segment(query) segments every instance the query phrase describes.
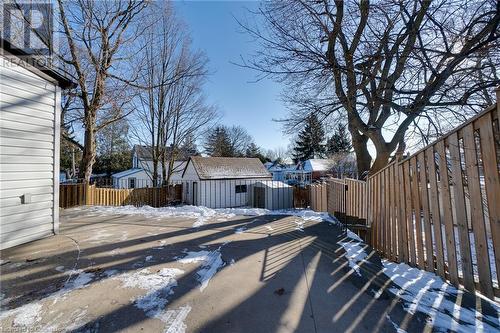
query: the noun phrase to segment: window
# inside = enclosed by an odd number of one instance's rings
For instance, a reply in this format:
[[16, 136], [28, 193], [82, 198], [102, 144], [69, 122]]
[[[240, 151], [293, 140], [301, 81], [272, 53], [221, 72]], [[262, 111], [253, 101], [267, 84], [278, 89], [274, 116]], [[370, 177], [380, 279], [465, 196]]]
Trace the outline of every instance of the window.
[[236, 185], [235, 190], [236, 193], [246, 193], [247, 191], [247, 185]]
[[134, 187], [135, 189], [136, 183], [136, 178], [129, 178], [129, 185], [128, 187], [133, 189]]

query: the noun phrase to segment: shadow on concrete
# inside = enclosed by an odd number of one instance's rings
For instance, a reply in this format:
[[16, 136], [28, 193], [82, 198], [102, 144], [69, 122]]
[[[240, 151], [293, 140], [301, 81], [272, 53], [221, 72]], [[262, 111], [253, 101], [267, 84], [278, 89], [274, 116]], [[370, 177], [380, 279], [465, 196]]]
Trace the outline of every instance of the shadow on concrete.
[[[225, 244], [224, 239], [234, 235], [236, 228], [247, 227], [245, 233], [268, 236], [263, 238], [235, 240], [221, 248], [222, 256], [226, 263], [233, 259], [237, 262], [256, 253], [264, 252], [260, 277], [262, 286], [249, 297], [197, 328], [198, 332], [274, 332], [282, 329], [299, 332], [364, 331], [395, 331], [396, 327], [387, 319], [408, 332], [419, 332], [424, 330], [427, 316], [418, 312], [412, 316], [405, 310], [400, 299], [388, 292], [388, 288], [398, 288], [383, 272], [383, 266], [379, 257], [370, 247], [365, 248], [368, 256], [357, 271], [351, 268], [339, 241], [348, 241], [345, 231], [333, 224], [317, 222], [307, 223], [303, 230], [295, 230], [285, 216], [264, 216], [213, 222], [197, 228], [181, 226], [163, 221], [152, 222], [143, 217], [113, 216], [96, 219], [95, 223], [75, 223], [64, 227], [64, 233], [72, 233], [81, 230], [96, 232], [102, 229], [102, 224], [171, 228], [175, 230], [116, 242], [83, 247], [77, 268], [84, 270], [90, 269], [96, 272], [92, 284], [108, 277], [102, 271], [115, 268], [122, 273], [138, 270], [137, 262], [141, 262], [140, 268], [146, 268], [159, 263], [141, 261], [148, 253], [155, 252], [165, 259], [162, 263], [175, 262], [175, 257], [183, 255], [185, 249], [191, 249], [209, 243], [208, 249], [215, 249]], [[20, 288], [31, 291], [4, 306], [10, 309], [35, 300], [42, 300], [62, 287], [67, 277], [56, 276], [53, 269], [60, 258], [70, 258], [75, 256], [75, 250], [59, 252], [54, 260], [37, 263], [37, 272], [23, 273], [23, 266], [18, 269], [19, 274], [2, 280], [3, 288]], [[129, 303], [78, 328], [74, 332], [92, 331], [115, 332], [129, 328], [147, 319], [142, 310], [137, 309], [133, 303]], [[469, 293], [465, 293], [451, 301], [489, 315], [497, 316], [496, 310], [487, 302]], [[199, 287], [195, 277], [196, 270], [180, 277], [174, 294], [168, 298], [171, 303]], [[289, 313], [290, 305], [296, 305], [298, 300], [307, 299], [301, 306], [301, 313]], [[188, 237], [165, 247], [159, 246], [159, 241], [183, 237]], [[107, 254], [118, 248], [128, 251], [112, 256]], [[3, 253], [16, 252], [16, 247]], [[272, 232], [265, 227], [272, 224]], [[306, 292], [306, 297], [295, 297]], [[226, 265], [218, 274], [230, 266]], [[150, 243], [148, 248], [140, 247]]]

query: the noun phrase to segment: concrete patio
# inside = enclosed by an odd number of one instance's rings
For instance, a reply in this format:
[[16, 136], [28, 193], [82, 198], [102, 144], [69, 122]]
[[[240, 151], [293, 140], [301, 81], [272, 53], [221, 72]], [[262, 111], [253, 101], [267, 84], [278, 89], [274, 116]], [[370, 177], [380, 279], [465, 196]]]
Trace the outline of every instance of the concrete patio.
[[[81, 208], [61, 211], [61, 231], [59, 235], [2, 251], [1, 291], [3, 312], [0, 316], [2, 330], [94, 332], [318, 332], [396, 332], [399, 327], [410, 333], [433, 329], [426, 326], [426, 316], [418, 312], [413, 315], [406, 311], [401, 300], [384, 291], [392, 282], [381, 273], [380, 259], [373, 252], [359, 275], [350, 268], [343, 248], [336, 243], [346, 237], [340, 226], [311, 220], [305, 221], [295, 216], [239, 216], [228, 218], [214, 217], [199, 227], [193, 227], [193, 219], [176, 217], [157, 217], [99, 214], [89, 209]], [[476, 307], [477, 299], [467, 295], [460, 301]], [[481, 311], [494, 311], [484, 304]]]

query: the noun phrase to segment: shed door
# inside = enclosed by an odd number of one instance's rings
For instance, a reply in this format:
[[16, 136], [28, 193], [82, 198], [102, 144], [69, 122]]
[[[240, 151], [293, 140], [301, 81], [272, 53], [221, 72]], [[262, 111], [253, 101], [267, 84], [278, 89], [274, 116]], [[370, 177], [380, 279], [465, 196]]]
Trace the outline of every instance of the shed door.
[[193, 182], [193, 194], [192, 192], [193, 205], [198, 205], [198, 184], [197, 182]]
[[265, 208], [265, 188], [263, 187], [256, 187], [258, 186], [254, 187], [254, 207], [259, 208]]

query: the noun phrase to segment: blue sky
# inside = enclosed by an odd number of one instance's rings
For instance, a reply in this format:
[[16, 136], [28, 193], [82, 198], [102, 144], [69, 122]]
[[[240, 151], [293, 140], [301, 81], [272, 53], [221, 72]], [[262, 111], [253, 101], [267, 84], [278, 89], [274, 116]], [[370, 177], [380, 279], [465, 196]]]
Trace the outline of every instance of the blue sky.
[[246, 16], [250, 15], [246, 8], [253, 9], [257, 8], [259, 2], [225, 1], [177, 1], [175, 5], [178, 15], [189, 26], [193, 40], [194, 47], [203, 50], [210, 60], [209, 67], [212, 73], [206, 85], [206, 91], [209, 101], [216, 104], [221, 112], [223, 117], [221, 123], [228, 125], [240, 125], [246, 128], [254, 138], [257, 145], [267, 149], [288, 146], [289, 138], [283, 135], [280, 124], [271, 119], [281, 118], [286, 115], [286, 109], [279, 99], [280, 85], [269, 80], [265, 80], [254, 83], [257, 72], [239, 67], [230, 62], [239, 62], [240, 56], [247, 57], [255, 51], [258, 46], [248, 35], [243, 34], [234, 17], [240, 19]]

